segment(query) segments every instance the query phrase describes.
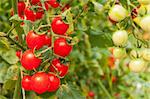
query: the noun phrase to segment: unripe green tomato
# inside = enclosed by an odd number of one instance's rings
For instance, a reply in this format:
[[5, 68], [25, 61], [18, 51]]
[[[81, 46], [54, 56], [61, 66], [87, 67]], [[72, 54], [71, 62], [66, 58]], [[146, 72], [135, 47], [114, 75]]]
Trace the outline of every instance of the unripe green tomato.
[[112, 39], [115, 45], [118, 46], [123, 46], [127, 43], [128, 39], [128, 33], [124, 30], [120, 30], [118, 31], [117, 31], [113, 34]]
[[130, 57], [134, 59], [142, 56], [142, 53], [140, 49], [135, 49], [137, 50], [132, 50], [130, 53]]
[[118, 22], [122, 20], [127, 17], [128, 13], [126, 9], [122, 6], [118, 4], [117, 4], [113, 6], [110, 10], [108, 14], [109, 14], [109, 18], [114, 21]]
[[120, 59], [125, 57], [126, 55], [126, 50], [123, 48], [114, 48], [113, 53], [113, 54], [116, 59]]
[[150, 4], [150, 0], [138, 0], [139, 3], [145, 5], [146, 5]]
[[129, 64], [129, 67], [130, 71], [135, 72], [137, 73], [142, 72], [145, 70], [146, 66], [147, 65], [145, 61], [141, 59], [133, 59], [135, 60], [131, 60]]
[[140, 22], [140, 26], [144, 31], [149, 32], [150, 32], [150, 15], [147, 15], [143, 17]]
[[142, 52], [142, 56], [144, 60], [149, 61], [150, 61], [150, 49], [144, 49]]

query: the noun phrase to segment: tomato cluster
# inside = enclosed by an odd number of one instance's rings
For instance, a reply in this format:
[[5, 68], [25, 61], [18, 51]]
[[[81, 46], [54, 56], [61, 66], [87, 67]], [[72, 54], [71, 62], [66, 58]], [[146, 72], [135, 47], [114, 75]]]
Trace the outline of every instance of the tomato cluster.
[[[39, 34], [37, 30], [34, 29], [29, 31], [27, 34], [26, 32], [25, 41], [28, 49], [23, 52], [24, 51], [18, 50], [16, 53], [16, 55], [20, 60], [22, 67], [23, 65], [24, 71], [30, 71], [33, 73], [29, 75], [25, 74], [22, 79], [22, 88], [27, 91], [33, 91], [39, 94], [41, 94], [48, 91], [49, 92], [53, 92], [57, 90], [60, 87], [61, 83], [60, 78], [62, 78], [67, 74], [69, 69], [69, 65], [65, 60], [65, 59], [71, 52], [73, 47], [72, 43], [72, 39], [67, 33], [67, 32], [69, 28], [69, 24], [65, 22], [64, 21], [62, 15], [57, 15], [59, 16], [55, 16], [51, 21], [51, 24], [47, 24], [47, 26], [52, 27], [47, 30], [49, 32], [47, 33], [43, 33]], [[60, 7], [60, 3], [55, 0], [46, 0], [44, 3], [44, 7], [41, 5], [43, 5], [40, 0], [30, 0], [28, 5], [28, 2], [19, 1], [18, 4], [18, 16], [23, 20], [30, 20], [31, 23], [37, 20], [40, 20], [45, 15], [45, 11], [49, 10], [51, 8], [56, 8]], [[42, 58], [42, 55], [47, 52], [45, 52], [45, 50], [53, 53], [51, 54], [53, 55], [51, 59], [46, 58], [50, 60], [46, 63], [50, 63], [50, 64], [47, 70], [45, 70], [44, 66], [41, 72], [41, 64], [47, 59]], [[62, 13], [63, 13], [66, 8], [63, 8]], [[40, 54], [36, 54], [39, 50]]]
[[[111, 68], [113, 67], [114, 69], [116, 60], [118, 60], [126, 58], [129, 56], [130, 60], [127, 65], [130, 71], [135, 72], [141, 72], [145, 71], [147, 66], [150, 61], [150, 52], [149, 47], [142, 46], [146, 43], [142, 43], [144, 42], [148, 42], [148, 41], [150, 37], [148, 34], [150, 34], [150, 26], [149, 28], [150, 20], [150, 1], [148, 0], [138, 0], [139, 4], [136, 8], [134, 8], [131, 10], [127, 8], [126, 8], [119, 2], [118, 2], [112, 6], [108, 13], [109, 17], [108, 20], [113, 24], [111, 25], [116, 25], [119, 29], [113, 33], [112, 38], [113, 44], [114, 42], [115, 47], [111, 48], [111, 55], [108, 59], [108, 64]], [[129, 36], [129, 34], [132, 34], [137, 41], [137, 45], [134, 48], [129, 45], [130, 41]], [[126, 20], [128, 17], [130, 21], [131, 19], [131, 25], [130, 30], [124, 26], [121, 26], [121, 22], [125, 22], [125, 18]], [[127, 55], [127, 49], [131, 49], [131, 51], [129, 51], [129, 55]], [[139, 42], [143, 44], [139, 45]], [[147, 37], [144, 36], [147, 35]], [[140, 33], [141, 31], [141, 35]], [[142, 40], [143, 42], [141, 42]], [[129, 5], [130, 7], [130, 4]]]

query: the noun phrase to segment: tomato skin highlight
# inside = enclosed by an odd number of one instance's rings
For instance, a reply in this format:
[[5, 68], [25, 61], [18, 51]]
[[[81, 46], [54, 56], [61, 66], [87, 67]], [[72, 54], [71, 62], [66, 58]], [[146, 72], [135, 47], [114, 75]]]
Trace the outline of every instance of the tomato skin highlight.
[[24, 87], [24, 90], [28, 91], [32, 90], [31, 87], [31, 76], [27, 75], [28, 76], [24, 76], [21, 82], [22, 86], [23, 89]]
[[48, 92], [53, 92], [57, 90], [60, 86], [60, 80], [55, 74], [49, 73], [48, 74], [50, 82], [50, 86], [49, 87]]
[[31, 85], [32, 90], [39, 94], [41, 94], [47, 91], [50, 85], [50, 82], [48, 74], [47, 74], [44, 72], [38, 72], [34, 74], [31, 78], [31, 83], [32, 87]]
[[32, 70], [38, 68], [41, 62], [41, 59], [39, 59], [36, 57], [35, 56], [33, 52], [33, 50], [28, 50], [26, 51], [22, 54], [21, 63], [24, 68], [28, 70]]
[[66, 39], [64, 38], [59, 38], [55, 40], [54, 43], [54, 52], [57, 56], [58, 55], [62, 57], [65, 57], [69, 55], [72, 50], [72, 46], [68, 44], [67, 43]]
[[55, 71], [59, 72], [59, 76], [64, 77], [68, 72], [68, 66], [67, 66], [63, 64], [61, 64], [60, 60], [56, 58], [57, 59], [53, 59], [52, 61], [52, 65], [50, 67], [50, 72], [57, 72]]
[[56, 34], [62, 35], [66, 35], [66, 33], [69, 27], [69, 24], [64, 23], [61, 17], [57, 17], [53, 19], [51, 24], [53, 32]]

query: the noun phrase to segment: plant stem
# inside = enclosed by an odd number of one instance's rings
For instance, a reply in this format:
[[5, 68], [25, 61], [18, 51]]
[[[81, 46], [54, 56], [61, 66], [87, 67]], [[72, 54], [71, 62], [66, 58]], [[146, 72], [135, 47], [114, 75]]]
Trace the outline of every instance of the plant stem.
[[[25, 91], [23, 87], [22, 90], [23, 99], [25, 99]], [[21, 69], [20, 68], [21, 78], [22, 80], [23, 78], [23, 73]]]
[[14, 12], [14, 14], [17, 14], [17, 8], [18, 0], [10, 0], [12, 1], [12, 5]]
[[110, 99], [112, 99], [112, 97], [107, 90], [100, 80], [98, 80], [98, 82], [100, 86], [105, 93], [108, 97]]
[[19, 25], [20, 25], [21, 22], [18, 22], [15, 26], [13, 23], [13, 27], [5, 34], [9, 35], [11, 32], [12, 31]]
[[7, 35], [6, 37], [5, 35], [5, 37], [16, 45], [24, 51], [26, 50], [24, 47], [17, 42]]

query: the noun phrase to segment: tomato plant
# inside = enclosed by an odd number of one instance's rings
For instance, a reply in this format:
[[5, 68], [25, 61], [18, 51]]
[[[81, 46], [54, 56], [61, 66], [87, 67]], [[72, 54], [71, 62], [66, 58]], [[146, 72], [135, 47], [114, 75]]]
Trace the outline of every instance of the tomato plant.
[[10, 0], [2, 0], [0, 3], [0, 67], [0, 98], [26, 99], [30, 98], [45, 99], [101, 99], [111, 99], [115, 98], [120, 99], [126, 99], [130, 98], [141, 99], [150, 99], [149, 90], [150, 54], [150, 4], [149, 0]]

